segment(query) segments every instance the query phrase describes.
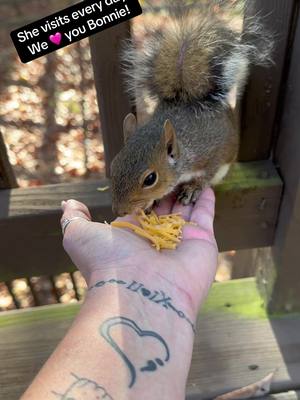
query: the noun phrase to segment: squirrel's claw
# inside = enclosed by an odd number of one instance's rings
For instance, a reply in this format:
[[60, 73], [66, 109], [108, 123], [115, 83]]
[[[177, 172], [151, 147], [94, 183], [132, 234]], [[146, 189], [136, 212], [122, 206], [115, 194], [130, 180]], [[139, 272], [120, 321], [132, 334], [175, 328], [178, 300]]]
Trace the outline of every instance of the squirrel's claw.
[[177, 198], [180, 203], [184, 205], [194, 204], [197, 201], [202, 190], [202, 187], [200, 188], [196, 186], [192, 183], [188, 184], [186, 184], [182, 186], [179, 193]]

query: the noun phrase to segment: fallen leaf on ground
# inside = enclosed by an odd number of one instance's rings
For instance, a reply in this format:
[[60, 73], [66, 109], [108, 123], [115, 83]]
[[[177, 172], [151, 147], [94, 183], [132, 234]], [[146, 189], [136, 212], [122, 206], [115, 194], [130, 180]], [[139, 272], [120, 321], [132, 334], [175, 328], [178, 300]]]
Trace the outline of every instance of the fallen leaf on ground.
[[256, 398], [264, 396], [270, 393], [270, 389], [276, 370], [269, 374], [261, 380], [252, 384], [239, 389], [217, 397], [216, 396], [215, 400], [228, 400], [249, 399]]

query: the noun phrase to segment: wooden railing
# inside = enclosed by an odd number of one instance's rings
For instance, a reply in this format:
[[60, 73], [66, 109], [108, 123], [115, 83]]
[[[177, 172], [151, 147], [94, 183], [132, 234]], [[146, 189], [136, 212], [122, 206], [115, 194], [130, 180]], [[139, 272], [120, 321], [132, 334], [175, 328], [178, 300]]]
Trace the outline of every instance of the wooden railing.
[[[287, 282], [292, 293], [299, 293], [300, 286], [292, 276], [297, 269], [290, 265], [297, 247], [294, 237], [300, 237], [299, 217], [300, 193], [299, 179], [300, 169], [299, 158], [300, 144], [296, 126], [300, 126], [299, 114], [295, 110], [290, 119], [282, 118], [282, 110], [294, 110], [300, 99], [300, 90], [287, 90], [286, 79], [289, 72], [289, 85], [299, 86], [299, 78], [296, 72], [300, 44], [299, 29], [299, 0], [251, 0], [252, 7], [247, 10], [248, 16], [254, 16], [259, 11], [266, 25], [276, 32], [275, 37], [274, 65], [269, 69], [253, 68], [241, 109], [241, 139], [240, 160], [224, 183], [217, 187], [216, 237], [221, 251], [257, 247], [273, 246], [278, 274], [277, 281], [274, 277], [269, 292], [274, 309], [285, 307], [289, 292], [283, 282]], [[74, 267], [62, 248], [59, 220], [61, 214], [60, 203], [62, 199], [75, 198], [87, 204], [95, 220], [101, 221], [113, 219], [110, 193], [98, 193], [97, 187], [109, 184], [109, 170], [110, 162], [122, 146], [122, 122], [125, 115], [132, 110], [132, 104], [125, 91], [119, 60], [119, 52], [122, 40], [130, 36], [130, 23], [124, 23], [90, 38], [90, 42], [106, 158], [108, 180], [104, 182], [85, 182], [74, 184], [65, 184], [26, 189], [15, 188], [15, 180], [8, 162], [5, 147], [0, 145], [0, 198], [0, 280], [9, 281], [15, 278], [54, 274], [67, 271], [73, 271]], [[300, 308], [300, 299], [292, 303], [292, 307]], [[279, 174], [284, 178], [285, 190], [282, 198], [282, 181]], [[276, 140], [279, 135], [279, 145], [275, 147]], [[278, 215], [282, 203], [279, 221]]]

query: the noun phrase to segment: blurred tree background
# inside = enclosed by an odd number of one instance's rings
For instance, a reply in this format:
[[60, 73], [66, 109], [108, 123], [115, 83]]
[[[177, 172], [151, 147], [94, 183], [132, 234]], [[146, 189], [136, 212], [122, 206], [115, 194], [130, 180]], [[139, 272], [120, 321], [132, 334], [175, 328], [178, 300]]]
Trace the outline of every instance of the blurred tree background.
[[[98, 179], [103, 176], [105, 164], [98, 110], [94, 85], [88, 38], [27, 64], [21, 64], [8, 33], [13, 30], [74, 4], [75, 0], [0, 0], [0, 130], [3, 134], [8, 150], [10, 161], [13, 166], [20, 187], [36, 186], [44, 184], [66, 182], [82, 179]], [[166, 20], [165, 12], [157, 13], [146, 12], [144, 15], [133, 20], [133, 32], [138, 42], [142, 43], [146, 34], [144, 27], [155, 22], [156, 26], [163, 25]], [[238, 0], [190, 0], [204, 7], [213, 3], [217, 12], [222, 12], [224, 6], [230, 4], [233, 11]], [[145, 100], [139, 103], [139, 120], [144, 120], [154, 107]], [[163, 0], [151, 0], [152, 6], [159, 6]], [[140, 3], [148, 8], [146, 0]]]
[[0, 0], [0, 129], [4, 136], [8, 151], [20, 187], [35, 186], [50, 183], [56, 183], [89, 178], [99, 179], [104, 173], [104, 157], [99, 124], [99, 115], [94, 86], [89, 47], [87, 39], [27, 64], [21, 64], [9, 36], [10, 31], [71, 5], [72, 1], [50, 0]]

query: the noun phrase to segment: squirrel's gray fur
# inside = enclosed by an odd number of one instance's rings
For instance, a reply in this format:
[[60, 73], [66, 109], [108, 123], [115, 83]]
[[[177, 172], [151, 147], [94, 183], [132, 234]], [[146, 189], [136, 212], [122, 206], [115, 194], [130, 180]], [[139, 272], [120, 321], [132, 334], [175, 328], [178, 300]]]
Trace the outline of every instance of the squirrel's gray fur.
[[[236, 85], [238, 96], [242, 94], [248, 77], [248, 70], [250, 64], [265, 66], [270, 63], [273, 46], [273, 41], [271, 33], [265, 29], [261, 19], [258, 15], [246, 21], [244, 33], [235, 32], [226, 26], [226, 22], [217, 18], [213, 10], [213, 5], [229, 6], [230, 1], [211, 1], [210, 7], [206, 5], [203, 10], [198, 8], [202, 1], [164, 0], [163, 2], [172, 18], [171, 26], [165, 29], [148, 29], [146, 36], [149, 38], [144, 41], [143, 49], [137, 49], [134, 41], [128, 41], [124, 46], [122, 58], [129, 91], [134, 99], [136, 94], [146, 90], [152, 97], [168, 100], [176, 99], [182, 101], [196, 101], [204, 106], [210, 104], [209, 100], [223, 102], [232, 88]], [[194, 77], [183, 76], [181, 82], [168, 82], [168, 78], [174, 79], [173, 75], [165, 75], [164, 86], [173, 87], [168, 96], [162, 92], [161, 82], [156, 82], [157, 76], [154, 66], [163, 48], [167, 56], [175, 45], [179, 51], [187, 40], [192, 53], [198, 50], [199, 78], [205, 86], [205, 81], [212, 80], [215, 90], [208, 89], [206, 93], [202, 92], [203, 84], [199, 93], [195, 88]], [[209, 69], [204, 71], [200, 69], [205, 52], [209, 52]], [[247, 2], [239, 0], [235, 2], [241, 8], [247, 8]], [[197, 58], [196, 63], [190, 68], [197, 69]], [[191, 71], [187, 67], [187, 74]], [[185, 62], [189, 62], [188, 56]]]
[[[203, 1], [179, 0], [165, 0], [171, 15], [169, 23], [159, 30], [148, 32], [143, 49], [136, 49], [134, 42], [126, 43], [122, 57], [125, 72], [127, 76], [129, 89], [133, 98], [146, 91], [157, 100], [156, 108], [148, 123], [138, 127], [135, 115], [129, 114], [124, 121], [125, 146], [115, 158], [111, 166], [113, 210], [120, 215], [130, 213], [137, 208], [147, 209], [155, 200], [160, 199], [172, 191], [176, 191], [179, 199], [184, 205], [195, 201], [200, 190], [219, 181], [225, 176], [231, 164], [236, 160], [239, 146], [239, 125], [230, 100], [233, 92], [236, 100], [243, 92], [247, 81], [250, 64], [267, 65], [271, 59], [272, 45], [271, 34], [266, 31], [258, 17], [248, 21], [243, 34], [229, 28], [225, 20], [218, 18], [211, 7], [197, 8]], [[146, 179], [154, 173], [157, 178], [153, 185], [146, 184]], [[233, 2], [228, 0], [217, 3], [225, 6]]]

